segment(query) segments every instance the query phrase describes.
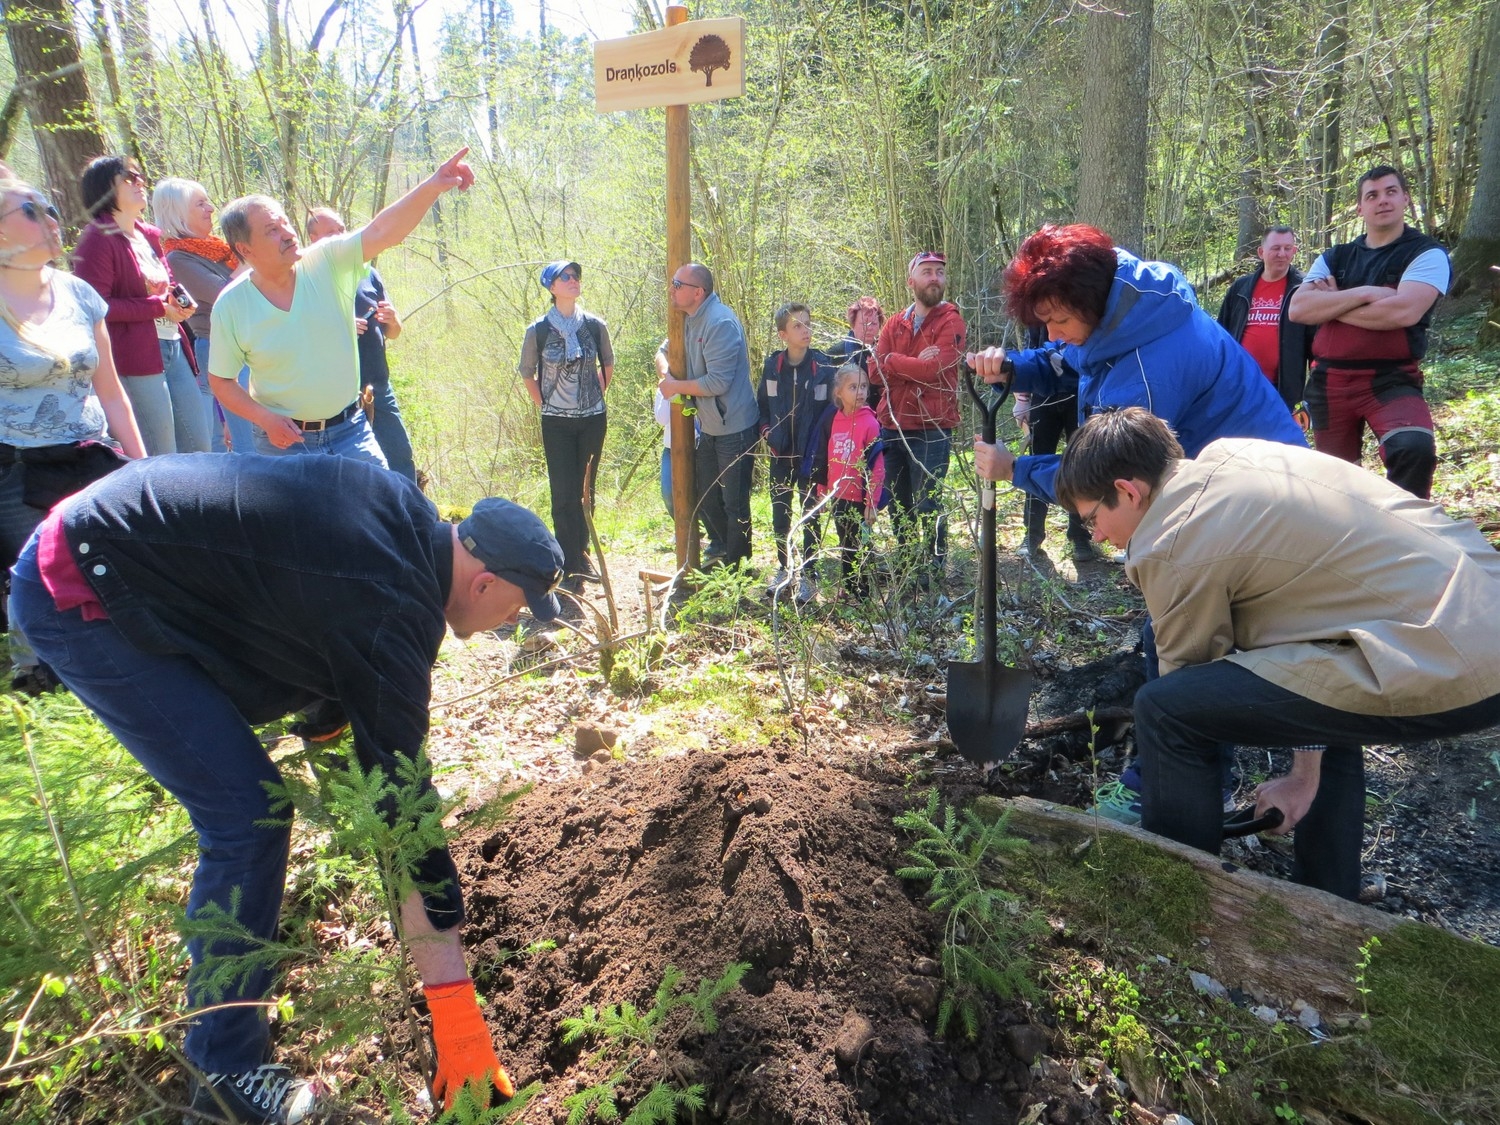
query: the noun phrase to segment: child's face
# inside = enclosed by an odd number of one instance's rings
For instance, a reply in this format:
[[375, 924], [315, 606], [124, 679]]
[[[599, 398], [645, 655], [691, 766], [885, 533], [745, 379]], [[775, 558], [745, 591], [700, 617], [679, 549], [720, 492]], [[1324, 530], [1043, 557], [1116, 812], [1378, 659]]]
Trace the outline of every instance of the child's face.
[[858, 376], [846, 377], [840, 382], [836, 391], [836, 395], [840, 409], [847, 413], [852, 413], [867, 403], [869, 386], [867, 376], [862, 374]]
[[785, 328], [778, 331], [778, 335], [786, 346], [805, 349], [809, 346], [812, 334], [809, 314], [802, 312], [794, 313], [787, 321]]

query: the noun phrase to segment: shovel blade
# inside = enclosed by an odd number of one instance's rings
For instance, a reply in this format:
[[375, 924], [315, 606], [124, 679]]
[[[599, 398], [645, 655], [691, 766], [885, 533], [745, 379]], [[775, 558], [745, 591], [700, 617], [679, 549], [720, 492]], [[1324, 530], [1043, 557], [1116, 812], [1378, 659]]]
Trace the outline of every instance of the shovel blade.
[[1030, 670], [995, 664], [987, 670], [981, 662], [950, 662], [948, 669], [947, 724], [954, 745], [963, 758], [987, 767], [997, 764], [1012, 753], [1021, 741], [1026, 725], [1034, 677]]

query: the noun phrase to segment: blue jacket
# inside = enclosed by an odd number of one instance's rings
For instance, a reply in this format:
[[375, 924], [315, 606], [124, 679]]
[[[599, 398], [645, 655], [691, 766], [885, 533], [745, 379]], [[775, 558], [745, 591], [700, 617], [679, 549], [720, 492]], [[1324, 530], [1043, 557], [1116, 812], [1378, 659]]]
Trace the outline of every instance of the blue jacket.
[[785, 348], [766, 356], [757, 395], [760, 431], [773, 455], [801, 458], [806, 448], [810, 435], [825, 407], [833, 402], [832, 390], [834, 365], [827, 355], [817, 349], [809, 349], [797, 367], [787, 365]]
[[[1144, 261], [1117, 247], [1118, 266], [1102, 320], [1082, 346], [1056, 343], [1012, 355], [1015, 366], [1014, 391], [1043, 396], [1062, 390], [1050, 356], [1059, 349], [1065, 362], [1079, 373], [1078, 404], [1080, 422], [1106, 407], [1143, 406], [1174, 428], [1188, 458], [1195, 457], [1209, 442], [1226, 437], [1256, 438], [1306, 446], [1305, 436], [1253, 359], [1221, 326], [1198, 306], [1193, 289], [1177, 269], [1167, 263]], [[1053, 483], [1060, 459], [1056, 454], [1018, 457], [1013, 480], [1015, 486], [1055, 504]]]

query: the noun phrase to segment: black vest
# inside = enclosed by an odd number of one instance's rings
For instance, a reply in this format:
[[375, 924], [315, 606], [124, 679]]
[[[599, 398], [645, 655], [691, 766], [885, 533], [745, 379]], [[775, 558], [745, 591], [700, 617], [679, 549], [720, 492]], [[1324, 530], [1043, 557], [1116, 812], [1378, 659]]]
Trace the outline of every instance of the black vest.
[[[1431, 249], [1442, 249], [1440, 242], [1406, 225], [1401, 235], [1393, 242], [1374, 249], [1367, 246], [1365, 234], [1348, 243], [1337, 245], [1324, 252], [1330, 271], [1340, 291], [1364, 285], [1375, 285], [1396, 289], [1405, 271], [1418, 256]], [[1428, 331], [1436, 305], [1435, 301], [1418, 322], [1405, 329], [1412, 359], [1420, 360], [1426, 352]]]

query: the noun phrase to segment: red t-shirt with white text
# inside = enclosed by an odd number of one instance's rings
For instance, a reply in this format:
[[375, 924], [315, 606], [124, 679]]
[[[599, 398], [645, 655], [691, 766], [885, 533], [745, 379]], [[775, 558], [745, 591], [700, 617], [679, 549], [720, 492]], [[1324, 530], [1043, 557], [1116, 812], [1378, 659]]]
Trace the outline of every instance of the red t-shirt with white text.
[[1279, 371], [1279, 342], [1281, 309], [1285, 297], [1288, 278], [1284, 277], [1276, 282], [1268, 282], [1262, 277], [1255, 285], [1250, 301], [1250, 308], [1241, 343], [1272, 382], [1276, 384]]

